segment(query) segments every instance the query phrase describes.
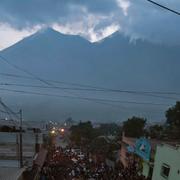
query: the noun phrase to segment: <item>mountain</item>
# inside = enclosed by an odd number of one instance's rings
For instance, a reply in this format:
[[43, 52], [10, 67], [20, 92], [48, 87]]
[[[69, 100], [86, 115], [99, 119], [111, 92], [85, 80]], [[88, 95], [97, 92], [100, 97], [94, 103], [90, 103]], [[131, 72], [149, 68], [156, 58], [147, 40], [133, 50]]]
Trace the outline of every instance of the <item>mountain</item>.
[[[2, 56], [12, 63], [33, 74], [36, 80], [1, 76], [0, 77], [1, 82], [28, 84], [47, 86], [48, 82], [43, 82], [42, 79], [50, 79], [58, 81], [89, 85], [115, 89], [146, 91], [180, 91], [180, 86], [179, 81], [180, 73], [179, 69], [180, 63], [179, 59], [180, 55], [179, 46], [168, 46], [159, 44], [155, 44], [141, 40], [134, 42], [130, 42], [129, 37], [124, 37], [121, 33], [116, 33], [100, 42], [92, 43], [78, 36], [62, 34], [52, 29], [48, 28], [40, 31], [26, 38], [1, 52]], [[70, 98], [59, 98], [44, 96], [27, 95], [3, 91], [2, 97], [9, 102], [19, 107], [23, 106], [27, 114], [27, 119], [47, 119], [51, 118], [60, 120], [71, 116], [76, 119], [104, 120], [122, 120], [132, 115], [144, 116], [152, 120], [159, 120], [164, 118], [164, 112], [168, 106], [150, 106], [130, 104], [122, 104], [119, 108], [106, 105], [98, 102], [92, 102], [88, 100], [81, 100]], [[4, 88], [33, 91], [43, 93], [55, 93], [62, 96], [75, 96], [88, 97], [129, 101], [152, 102], [173, 105], [174, 100], [148, 96], [125, 94], [127, 93], [99, 93], [79, 91], [61, 90], [37, 89], [33, 88], [19, 87], [5, 87]], [[8, 73], [29, 76], [28, 74], [2, 62], [0, 68], [0, 73]], [[67, 84], [55, 84], [51, 82], [51, 86], [56, 86], [67, 87]]]

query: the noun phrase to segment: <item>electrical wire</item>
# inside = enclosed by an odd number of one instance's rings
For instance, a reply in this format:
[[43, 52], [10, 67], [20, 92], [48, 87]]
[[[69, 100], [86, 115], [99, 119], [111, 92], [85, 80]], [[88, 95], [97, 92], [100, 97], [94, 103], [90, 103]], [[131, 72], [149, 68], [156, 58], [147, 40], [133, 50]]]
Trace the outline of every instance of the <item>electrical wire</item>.
[[42, 82], [46, 84], [47, 85], [51, 85], [51, 84], [44, 80], [40, 78], [32, 73], [28, 71], [23, 68], [20, 67], [15, 64], [10, 62], [11, 61], [7, 61], [9, 60], [1, 55], [0, 56], [0, 57], [4, 62], [18, 70], [23, 72], [29, 75]]
[[177, 15], [180, 15], [180, 12], [174, 10], [168, 7], [156, 2], [152, 0], [145, 0], [159, 7], [171, 12]]
[[126, 93], [138, 95], [148, 96], [153, 97], [166, 99], [170, 99], [177, 100], [177, 98], [173, 97], [161, 96], [147, 93], [143, 92], [131, 91], [120, 90], [100, 89], [92, 89], [78, 88], [62, 87], [56, 87], [42, 86], [38, 85], [24, 84], [8, 83], [0, 83], [0, 86], [11, 86], [24, 87], [33, 88], [50, 89], [54, 89], [65, 90], [78, 91], [99, 92], [103, 92], [120, 93]]
[[[92, 101], [96, 103], [101, 103], [102, 105], [102, 101], [108, 102], [112, 102], [129, 103], [134, 104], [155, 105], [161, 105], [163, 104], [147, 103], [138, 102], [128, 101], [130, 102], [126, 101], [122, 101], [110, 100], [94, 98], [74, 96], [64, 96], [48, 94], [44, 94], [37, 92], [39, 93], [35, 92], [31, 92], [15, 90], [6, 89], [1, 88], [0, 90], [4, 90], [14, 92], [22, 93], [26, 93], [40, 95], [52, 96], [68, 98], [79, 99], [88, 101]], [[29, 75], [38, 80], [51, 87], [56, 88], [57, 88], [57, 87], [45, 80], [24, 69], [14, 64], [7, 60], [7, 58], [6, 58], [1, 55], [0, 54], [0, 58], [9, 65], [20, 71], [21, 71]]]
[[6, 91], [18, 93], [25, 94], [30, 94], [43, 96], [47, 96], [63, 98], [76, 99], [86, 100], [89, 101], [89, 100], [92, 101], [107, 102], [120, 103], [131, 104], [148, 105], [163, 106], [161, 105], [165, 106], [164, 105], [166, 106], [170, 104], [157, 103], [147, 102], [128, 101], [125, 101], [109, 99], [96, 98], [86, 97], [71, 96], [54, 94], [44, 93], [28, 91], [12, 89], [0, 88], [0, 91]]
[[[73, 83], [59, 81], [51, 80], [47, 80], [46, 78], [46, 81], [53, 82], [60, 84], [64, 84], [68, 86], [72, 86], [85, 87], [83, 88], [71, 87], [73, 88], [69, 87], [54, 87], [40, 86], [38, 87], [47, 88], [60, 88], [76, 90], [94, 91], [111, 92], [116, 92], [131, 93], [135, 93], [140, 94], [138, 93], [147, 94], [152, 94], [169, 95], [180, 95], [180, 93], [178, 92], [172, 92], [166, 91], [168, 92], [158, 91], [145, 91], [129, 90], [115, 89], [102, 87], [89, 85]], [[21, 78], [34, 80], [34, 78], [26, 76], [23, 76], [15, 74], [0, 73], [0, 75], [5, 76], [7, 76], [15, 78]], [[84, 88], [86, 87], [88, 88]]]
[[[4, 62], [18, 70], [23, 72], [27, 74], [40, 81], [46, 84], [47, 85], [51, 86], [52, 87], [56, 88], [56, 86], [55, 86], [51, 83], [50, 83], [47, 81], [43, 79], [42, 79], [30, 72], [14, 64], [9, 61], [7, 61], [9, 60], [1, 55], [0, 56], [0, 57]], [[96, 103], [101, 104], [103, 103], [101, 102], [93, 101]], [[106, 105], [108, 104], [104, 103], [102, 104], [106, 104]], [[69, 93], [68, 91], [67, 93]], [[89, 101], [91, 101], [90, 99]]]

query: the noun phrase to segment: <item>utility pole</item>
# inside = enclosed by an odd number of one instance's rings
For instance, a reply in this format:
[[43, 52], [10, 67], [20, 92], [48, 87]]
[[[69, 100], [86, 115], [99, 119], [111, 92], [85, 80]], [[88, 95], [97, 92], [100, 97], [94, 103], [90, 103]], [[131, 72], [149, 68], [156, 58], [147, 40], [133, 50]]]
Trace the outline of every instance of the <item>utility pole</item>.
[[23, 166], [23, 152], [22, 139], [22, 110], [19, 111], [20, 117], [20, 140], [19, 149], [20, 157], [19, 155], [20, 159], [20, 168], [24, 167]]
[[39, 133], [37, 128], [36, 130], [35, 128], [35, 152], [38, 153], [39, 151], [39, 134], [37, 133]]
[[[12, 119], [11, 115], [13, 115], [16, 119], [20, 121], [20, 123], [18, 123], [20, 127], [19, 128], [19, 145], [18, 143], [18, 139], [17, 137], [17, 142], [16, 142], [18, 145], [18, 153], [19, 157], [18, 157], [20, 164], [21, 169], [23, 166], [23, 153], [22, 138], [22, 110], [21, 110], [17, 113], [13, 112], [7, 105], [2, 102], [1, 97], [0, 100], [0, 104], [4, 109], [5, 111], [2, 112], [7, 113]], [[15, 122], [13, 121], [15, 125], [16, 126]], [[17, 136], [18, 138], [18, 133]]]

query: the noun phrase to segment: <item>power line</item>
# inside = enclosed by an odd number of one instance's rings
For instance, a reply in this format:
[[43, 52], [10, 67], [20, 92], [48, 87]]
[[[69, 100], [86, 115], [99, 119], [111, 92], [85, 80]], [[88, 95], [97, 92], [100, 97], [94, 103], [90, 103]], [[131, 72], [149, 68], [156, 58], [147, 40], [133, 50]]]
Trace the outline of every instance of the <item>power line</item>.
[[0, 98], [0, 103], [3, 108], [5, 109], [8, 114], [10, 114], [14, 115], [14, 118], [15, 116], [18, 120], [20, 118], [16, 115], [19, 113], [16, 113], [9, 108], [4, 102], [3, 104], [3, 102]]
[[50, 89], [54, 89], [65, 90], [78, 91], [99, 92], [103, 92], [120, 93], [126, 93], [138, 95], [148, 96], [153, 97], [166, 99], [170, 99], [177, 100], [177, 98], [173, 97], [162, 96], [151, 94], [146, 92], [130, 91], [121, 90], [105, 89], [94, 89], [76, 88], [72, 87], [74, 88], [68, 87], [53, 87], [45, 86], [26, 84], [9, 83], [0, 83], [0, 86], [11, 86], [24, 87], [33, 88]]
[[[53, 80], [49, 80], [45, 79], [45, 81], [52, 82], [59, 84], [64, 84], [70, 86], [75, 86], [82, 87], [84, 88], [80, 88], [72, 87], [74, 88], [66, 87], [58, 87], [60, 86], [55, 87], [51, 87], [43, 86], [45, 87], [40, 86], [43, 88], [59, 88], [70, 89], [79, 90], [96, 91], [113, 92], [117, 92], [132, 93], [136, 93], [149, 94], [153, 94], [170, 95], [180, 95], [180, 93], [178, 92], [173, 92], [165, 91], [167, 92], [159, 91], [145, 91], [131, 90], [115, 89], [102, 87], [89, 85], [83, 84], [82, 84], [67, 82]], [[5, 76], [16, 78], [21, 78], [34, 80], [34, 78], [26, 76], [19, 75], [15, 74], [1, 73], [0, 74], [0, 75]], [[86, 87], [88, 88], [85, 88]]]
[[[18, 78], [29, 79], [34, 80], [34, 78], [28, 76], [24, 76], [15, 74], [5, 73], [0, 73], [0, 75], [5, 76], [16, 78]], [[90, 87], [87, 85], [88, 86], [84, 85], [81, 85], [73, 83], [59, 82], [60, 81], [50, 80], [45, 80], [47, 81], [54, 82], [60, 84], [67, 84], [85, 87]], [[99, 102], [95, 101], [96, 103], [110, 106], [119, 108], [121, 106], [117, 105], [103, 102]], [[53, 87], [45, 86], [40, 86], [39, 87], [44, 88], [51, 88]], [[11, 85], [6, 83], [5, 83], [7, 85]], [[37, 87], [39, 86], [33, 86], [33, 87]]]
[[[54, 80], [46, 79], [44, 80], [52, 83], [63, 84], [70, 86], [68, 85], [73, 86], [83, 87], [90, 88], [94, 88], [92, 89], [96, 88], [105, 89], [105, 88], [95, 86], [82, 84], [69, 82], [60, 81]], [[34, 80], [36, 79], [28, 76], [24, 76], [15, 74], [5, 73], [0, 73], [0, 75], [14, 78], [20, 78]]]
[[14, 64], [9, 61], [7, 61], [9, 60], [1, 55], [0, 56], [0, 57], [4, 62], [18, 70], [23, 72], [29, 75], [42, 82], [46, 84], [47, 85], [52, 85], [46, 81], [42, 79], [30, 72]]
[[168, 7], [158, 3], [152, 0], [146, 0], [149, 2], [162, 8], [173, 13], [177, 15], [180, 15], [180, 12], [174, 10]]
[[13, 124], [14, 124], [16, 127], [17, 123], [13, 118], [13, 117], [16, 118], [17, 121], [19, 118], [17, 115], [19, 113], [16, 113], [13, 111], [4, 103], [3, 102], [0, 97], [0, 104], [3, 108], [5, 110], [1, 110], [0, 108], [0, 111], [1, 113], [8, 114], [10, 118], [11, 119]]
[[[8, 114], [11, 119], [11, 120], [15, 126], [18, 126], [16, 125], [20, 123], [18, 122], [16, 122], [20, 120], [18, 119], [21, 117], [17, 116], [21, 113], [19, 112], [15, 112], [8, 107], [1, 99], [0, 97], [0, 104], [3, 108], [5, 110], [1, 110], [0, 108], [0, 112], [5, 113], [3, 114]], [[16, 118], [16, 121], [13, 119], [13, 117]], [[25, 121], [24, 123], [27, 125], [27, 124]]]
[[[14, 64], [9, 62], [7, 59], [8, 58], [6, 58], [1, 55], [0, 54], [0, 58], [9, 65], [20, 71], [24, 72], [25, 73], [42, 82], [49, 86], [53, 87], [54, 88], [58, 88], [47, 81], [41, 78], [40, 78], [32, 73]], [[90, 98], [75, 96], [59, 96], [55, 95], [56, 97], [60, 97], [73, 98], [84, 100], [91, 101], [98, 103], [102, 103], [100, 102], [105, 100], [101, 99], [95, 98]], [[130, 102], [125, 101], [121, 101], [121, 103], [124, 102], [124, 103], [139, 104], [145, 104], [158, 105], [162, 105], [162, 104], [146, 103]], [[104, 101], [113, 102], [117, 102], [119, 101], [110, 100], [106, 100]], [[36, 94], [36, 95], [38, 94], [41, 95], [39, 94], [43, 95], [40, 93], [29, 92], [32, 94]], [[22, 91], [18, 91], [22, 93], [26, 93], [28, 92]], [[13, 91], [15, 92], [19, 92], [16, 90], [11, 90], [11, 92]], [[5, 90], [10, 91], [10, 88], [9, 90], [7, 89]], [[45, 94], [46, 96], [49, 94]], [[3, 88], [0, 89], [3, 90]]]
[[[92, 86], [79, 84], [75, 83], [69, 83], [52, 80], [45, 80], [22, 68], [14, 64], [9, 62], [6, 58], [0, 55], [0, 58], [9, 65], [20, 71], [21, 71], [33, 77], [19, 75], [4, 73], [0, 73], [1, 75], [18, 78], [24, 78], [33, 80], [34, 79], [38, 80], [46, 84], [47, 85], [51, 86], [51, 88], [56, 88], [58, 87], [54, 86], [50, 83], [48, 82], [51, 82], [75, 86], [87, 87], [92, 88], [97, 88], [96, 86]], [[78, 99], [94, 102], [99, 104], [108, 105], [115, 107], [119, 107], [119, 105], [114, 104], [110, 104], [106, 102], [120, 102], [120, 101], [109, 100], [93, 98], [89, 98], [70, 96], [62, 96], [49, 94], [45, 94], [34, 92], [21, 91], [15, 90], [5, 89], [1, 88], [0, 90], [2, 90], [19, 93], [30, 94], [38, 95], [49, 96], [65, 98]], [[133, 102], [121, 101], [122, 104], [123, 103], [139, 104], [148, 105], [146, 104], [153, 105], [164, 105], [166, 104], [161, 104], [145, 103]], [[102, 89], [106, 90], [105, 88], [101, 88], [102, 91]]]
[[[15, 74], [5, 73], [0, 73], [0, 75], [11, 77], [22, 78], [34, 80], [34, 78], [26, 76], [19, 75]], [[120, 107], [117, 105], [111, 104], [103, 102], [99, 102], [95, 101], [95, 103], [106, 105], [114, 107]], [[46, 87], [43, 88], [52, 88], [52, 87], [48, 87], [50, 86]], [[63, 82], [58, 82], [59, 83], [60, 83], [67, 84]], [[6, 58], [2, 59], [5, 60], [6, 62]], [[58, 88], [56, 87], [52, 86], [54, 87], [53, 88]], [[56, 82], [58, 81], [54, 81], [54, 82], [58, 83]], [[7, 63], [10, 65], [12, 64]], [[12, 66], [15, 67], [16, 69], [16, 66]], [[2, 56], [0, 57], [2, 58]], [[46, 81], [48, 81], [47, 79]], [[53, 82], [53, 80], [51, 81]], [[72, 82], [71, 84], [73, 84]]]
[[1, 76], [11, 77], [15, 78], [19, 78], [28, 79], [34, 80], [34, 78], [27, 76], [20, 75], [16, 74], [6, 73], [0, 73]]
[[[48, 85], [55, 88], [55, 86], [50, 83], [49, 82], [45, 80], [40, 78], [32, 73], [16, 65], [12, 63], [10, 63], [10, 61], [7, 61], [9, 60], [1, 55], [0, 56], [0, 57], [4, 62], [18, 70], [23, 72], [27, 74], [40, 81], [46, 84], [47, 85]], [[103, 103], [97, 102], [95, 102], [101, 104]], [[68, 91], [67, 93], [69, 93]], [[89, 101], [91, 101], [90, 99]]]
[[4, 111], [0, 109], [0, 112], [7, 114], [10, 114], [6, 111]]
[[0, 57], [4, 62], [18, 70], [23, 72], [27, 74], [40, 81], [49, 86], [54, 87], [56, 87], [47, 81], [43, 79], [42, 79], [30, 72], [14, 64], [9, 61], [7, 61], [9, 60], [1, 55], [0, 56]]
[[[20, 131], [18, 132], [20, 132], [19, 136], [20, 134], [19, 139], [20, 137], [19, 141], [20, 143], [19, 142], [19, 147], [20, 149], [19, 148], [20, 157], [19, 155], [20, 159], [20, 165], [22, 168], [23, 164], [23, 153], [22, 146], [23, 148], [22, 143], [22, 110], [21, 110], [17, 113], [16, 113], [9, 108], [4, 102], [3, 104], [3, 102], [0, 98], [0, 103], [2, 106], [7, 112], [9, 115], [9, 113], [13, 115], [18, 119], [20, 118], [20, 126], [19, 124]], [[16, 124], [14, 120], [12, 119], [13, 124], [16, 126]], [[19, 118], [17, 115], [18, 113], [20, 116]]]
[[150, 105], [161, 106], [163, 106], [161, 105], [166, 106], [170, 104], [155, 103], [149, 102], [145, 102], [129, 101], [125, 101], [109, 99], [96, 98], [84, 97], [72, 96], [62, 95], [54, 94], [44, 93], [28, 91], [12, 89], [0, 88], [0, 91], [6, 91], [18, 93], [25, 94], [30, 94], [42, 96], [47, 96], [63, 98], [75, 99], [79, 99], [83, 100], [92, 101], [107, 102], [116, 103], [133, 104], [146, 105]]

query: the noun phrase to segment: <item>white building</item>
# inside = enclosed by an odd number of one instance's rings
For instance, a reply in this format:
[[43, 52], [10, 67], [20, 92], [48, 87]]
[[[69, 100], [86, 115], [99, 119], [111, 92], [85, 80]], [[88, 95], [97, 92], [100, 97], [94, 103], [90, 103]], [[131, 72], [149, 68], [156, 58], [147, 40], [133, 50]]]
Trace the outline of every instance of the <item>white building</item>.
[[165, 144], [161, 145], [158, 145], [157, 148], [155, 158], [153, 174], [152, 180], [180, 180], [180, 147], [178, 146], [172, 146]]

